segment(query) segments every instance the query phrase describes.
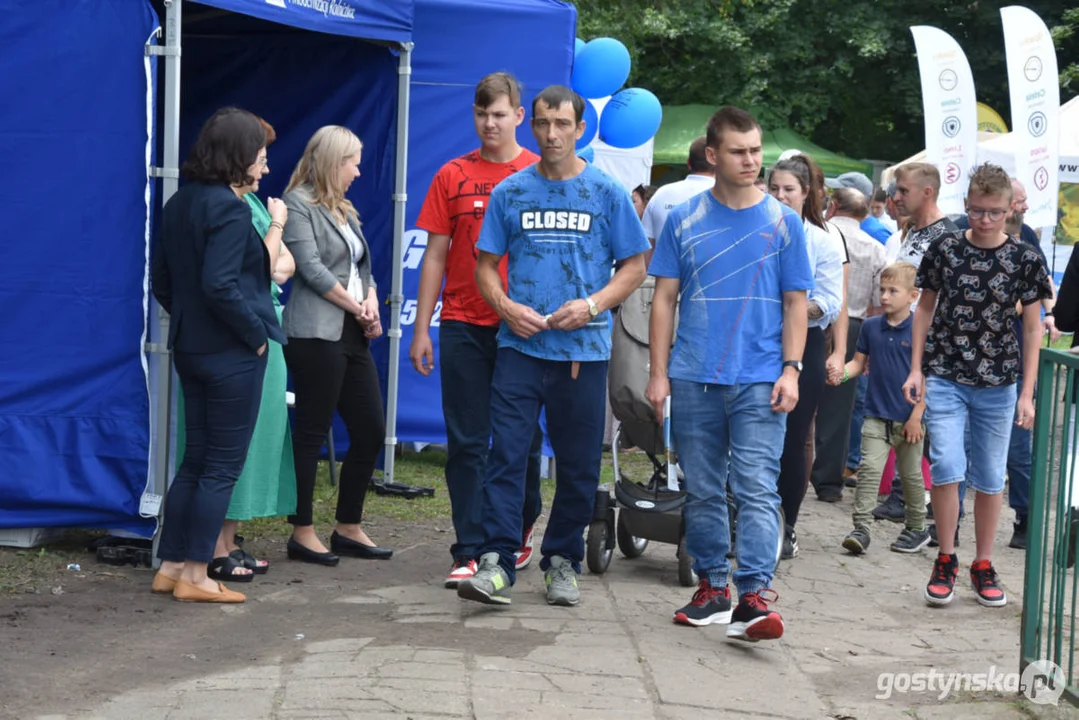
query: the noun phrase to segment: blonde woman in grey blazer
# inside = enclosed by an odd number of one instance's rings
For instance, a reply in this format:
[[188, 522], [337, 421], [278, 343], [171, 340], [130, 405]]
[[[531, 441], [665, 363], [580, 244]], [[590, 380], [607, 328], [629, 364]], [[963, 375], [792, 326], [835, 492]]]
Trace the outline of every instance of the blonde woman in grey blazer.
[[[364, 237], [356, 210], [344, 194], [359, 175], [362, 144], [353, 132], [341, 126], [325, 126], [312, 136], [283, 196], [291, 217], [283, 239], [295, 259], [296, 269], [291, 292], [283, 313], [283, 327], [289, 341], [284, 351], [296, 398], [293, 440], [297, 488], [297, 511], [288, 519], [294, 527], [287, 549], [289, 558], [324, 565], [336, 565], [341, 555], [371, 559], [389, 559], [393, 550], [376, 546], [361, 527], [364, 498], [386, 433], [378, 374], [368, 345], [382, 333], [376, 288], [372, 279], [370, 249]], [[336, 408], [344, 421], [351, 441], [340, 472], [335, 526], [328, 550], [313, 527], [312, 504], [318, 460]]]

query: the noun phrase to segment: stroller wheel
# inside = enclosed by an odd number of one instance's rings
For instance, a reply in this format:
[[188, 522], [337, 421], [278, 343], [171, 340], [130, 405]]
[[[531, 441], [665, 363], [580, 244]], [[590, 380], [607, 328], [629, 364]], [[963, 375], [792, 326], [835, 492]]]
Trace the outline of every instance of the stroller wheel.
[[698, 577], [693, 568], [693, 560], [686, 550], [686, 541], [684, 532], [678, 546], [677, 557], [678, 555], [678, 575], [679, 583], [685, 587], [692, 587], [698, 584]]
[[633, 536], [630, 532], [625, 520], [625, 516], [623, 512], [619, 512], [616, 530], [616, 536], [618, 547], [625, 557], [630, 559], [639, 557], [645, 550], [648, 544], [647, 538], [640, 538]]
[[593, 574], [602, 574], [608, 569], [613, 553], [613, 544], [609, 542], [609, 527], [606, 520], [594, 520], [589, 526], [586, 539], [586, 560], [588, 568]]

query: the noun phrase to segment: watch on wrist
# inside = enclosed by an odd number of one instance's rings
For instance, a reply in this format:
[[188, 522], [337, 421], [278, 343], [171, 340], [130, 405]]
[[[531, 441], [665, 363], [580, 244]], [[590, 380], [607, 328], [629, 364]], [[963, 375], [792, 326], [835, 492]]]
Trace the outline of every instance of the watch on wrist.
[[596, 317], [599, 313], [599, 309], [597, 305], [591, 297], [587, 296], [585, 299], [588, 304], [591, 317]]
[[793, 367], [798, 373], [802, 373], [803, 365], [801, 361], [794, 360], [784, 361], [782, 368], [785, 369], [788, 367]]

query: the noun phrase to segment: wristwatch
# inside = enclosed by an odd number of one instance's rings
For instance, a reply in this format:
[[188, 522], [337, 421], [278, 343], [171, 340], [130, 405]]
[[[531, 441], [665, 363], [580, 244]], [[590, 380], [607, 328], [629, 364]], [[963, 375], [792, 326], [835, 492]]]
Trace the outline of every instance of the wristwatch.
[[786, 369], [788, 367], [792, 367], [799, 373], [801, 373], [803, 369], [803, 365], [801, 361], [794, 360], [784, 361], [782, 368]]
[[599, 313], [599, 309], [597, 305], [589, 295], [585, 299], [588, 304], [591, 317], [596, 317]]

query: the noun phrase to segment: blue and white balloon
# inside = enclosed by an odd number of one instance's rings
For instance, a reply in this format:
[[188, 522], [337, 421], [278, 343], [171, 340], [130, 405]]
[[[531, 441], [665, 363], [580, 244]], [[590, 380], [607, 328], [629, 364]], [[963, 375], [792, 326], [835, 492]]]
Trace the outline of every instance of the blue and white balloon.
[[624, 85], [630, 73], [631, 61], [629, 52], [621, 42], [613, 38], [597, 38], [587, 43], [576, 53], [571, 82], [572, 89], [585, 98], [600, 98], [614, 94]]
[[644, 88], [628, 88], [615, 94], [605, 106], [600, 123], [600, 139], [609, 145], [619, 148], [633, 148], [644, 144], [656, 134], [662, 122], [662, 108], [659, 100], [654, 94]]
[[594, 163], [594, 155], [595, 155], [593, 146], [589, 145], [577, 151], [577, 156], [589, 163]]
[[576, 37], [575, 42], [575, 58], [585, 46], [587, 44], [581, 39]]

